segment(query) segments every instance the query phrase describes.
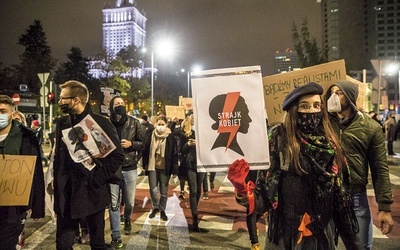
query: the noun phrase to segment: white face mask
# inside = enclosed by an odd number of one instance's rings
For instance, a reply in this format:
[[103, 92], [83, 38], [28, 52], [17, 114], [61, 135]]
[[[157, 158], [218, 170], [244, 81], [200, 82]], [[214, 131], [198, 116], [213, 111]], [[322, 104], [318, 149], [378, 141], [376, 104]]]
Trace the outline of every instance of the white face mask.
[[336, 93], [333, 93], [330, 98], [329, 98], [327, 102], [327, 106], [328, 112], [333, 113], [337, 112], [341, 112], [341, 105], [339, 97]]
[[5, 129], [3, 128], [7, 127], [11, 120], [7, 114], [0, 114], [0, 129]]
[[166, 128], [166, 126], [162, 126], [158, 125], [157, 126], [156, 128], [159, 133], [161, 133], [165, 132]]
[[195, 130], [195, 125], [192, 125], [191, 128], [194, 132]]

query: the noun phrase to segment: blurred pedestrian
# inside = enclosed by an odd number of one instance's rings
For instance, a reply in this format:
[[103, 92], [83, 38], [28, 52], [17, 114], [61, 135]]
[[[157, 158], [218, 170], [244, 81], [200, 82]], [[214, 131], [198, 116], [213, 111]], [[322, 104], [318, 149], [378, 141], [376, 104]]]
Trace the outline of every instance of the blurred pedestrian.
[[42, 162], [43, 161], [45, 162], [45, 166], [48, 166], [48, 160], [46, 156], [44, 155], [43, 146], [43, 130], [42, 128], [39, 120], [33, 120], [31, 124], [31, 128], [35, 131], [36, 131], [36, 135], [38, 139], [40, 150]]
[[389, 114], [388, 118], [385, 122], [384, 125], [385, 129], [385, 133], [387, 142], [387, 151], [388, 155], [395, 155], [395, 154], [393, 150], [393, 141], [396, 140], [395, 133], [396, 132], [395, 130], [396, 126], [395, 115], [396, 114], [392, 113], [390, 114]]
[[150, 139], [147, 143], [145, 148], [143, 162], [145, 170], [148, 175], [150, 190], [150, 194], [153, 208], [148, 218], [154, 218], [159, 211], [160, 213], [160, 217], [163, 221], [167, 221], [166, 208], [168, 196], [168, 192], [169, 180], [172, 175], [176, 176], [178, 172], [178, 157], [175, 146], [176, 142], [170, 128], [167, 127], [167, 120], [165, 116], [159, 116], [156, 121], [156, 126], [151, 135]]
[[18, 120], [19, 122], [25, 126], [27, 126], [25, 115], [21, 112], [17, 110], [15, 110], [12, 115], [12, 119]]
[[[358, 85], [349, 81], [341, 81], [330, 86], [326, 93], [327, 106], [330, 114], [330, 121], [336, 133], [340, 138], [343, 149], [346, 154], [351, 175], [351, 190], [354, 196], [354, 207], [360, 228], [360, 232], [356, 235], [365, 249], [371, 249], [373, 241], [373, 226], [371, 213], [367, 195], [368, 173], [371, 172], [372, 182], [375, 194], [375, 199], [378, 204], [378, 214], [377, 221], [382, 234], [386, 235], [392, 231], [393, 227], [393, 220], [391, 216], [391, 205], [393, 201], [389, 176], [389, 169], [387, 164], [387, 160], [384, 135], [379, 124], [372, 120], [369, 116], [359, 112], [356, 105], [356, 101], [358, 97]], [[346, 247], [349, 247], [348, 242], [344, 241]]]
[[198, 208], [198, 204], [201, 196], [201, 190], [202, 186], [206, 173], [197, 171], [196, 141], [194, 126], [194, 117], [191, 113], [182, 123], [183, 131], [183, 135], [181, 139], [181, 143], [182, 147], [181, 152], [182, 156], [181, 161], [181, 166], [187, 171], [188, 181], [190, 192], [190, 208], [191, 210], [193, 223], [192, 224], [192, 230], [196, 232], [207, 232], [207, 230], [199, 228]]

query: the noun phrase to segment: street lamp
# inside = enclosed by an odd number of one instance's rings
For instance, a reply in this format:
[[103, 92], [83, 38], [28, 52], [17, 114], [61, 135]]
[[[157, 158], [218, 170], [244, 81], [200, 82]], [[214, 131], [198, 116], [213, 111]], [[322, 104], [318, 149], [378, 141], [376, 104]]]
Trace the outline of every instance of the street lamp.
[[[190, 97], [190, 73], [193, 72], [198, 72], [202, 70], [202, 67], [199, 65], [195, 65], [192, 67], [192, 71], [188, 70], [187, 73], [187, 97]], [[181, 69], [182, 74], [185, 70], [186, 69]]]
[[[154, 66], [154, 54], [164, 57], [169, 57], [170, 55], [171, 57], [174, 52], [174, 45], [172, 41], [168, 39], [167, 39], [157, 42], [156, 46], [152, 48], [151, 55], [151, 116], [154, 116]], [[145, 48], [141, 51], [146, 52], [146, 48]], [[154, 48], [156, 49], [154, 52]]]

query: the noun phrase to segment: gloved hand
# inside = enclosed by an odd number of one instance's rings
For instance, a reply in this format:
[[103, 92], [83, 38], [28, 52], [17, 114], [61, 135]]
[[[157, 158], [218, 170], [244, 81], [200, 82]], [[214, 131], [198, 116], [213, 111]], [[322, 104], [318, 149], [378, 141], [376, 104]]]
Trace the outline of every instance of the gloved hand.
[[247, 196], [247, 185], [245, 182], [245, 180], [247, 176], [249, 171], [249, 167], [247, 161], [243, 160], [245, 159], [241, 159], [233, 162], [229, 168], [228, 173], [228, 178], [231, 182], [232, 184], [235, 188], [237, 193], [243, 196]]

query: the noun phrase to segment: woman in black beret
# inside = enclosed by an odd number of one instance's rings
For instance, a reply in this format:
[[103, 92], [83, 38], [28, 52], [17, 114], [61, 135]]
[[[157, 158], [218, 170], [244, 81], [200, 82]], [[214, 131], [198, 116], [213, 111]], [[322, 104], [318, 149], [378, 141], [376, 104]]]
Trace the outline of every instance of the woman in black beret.
[[[274, 244], [284, 249], [335, 249], [338, 233], [344, 241], [354, 242], [354, 249], [358, 249], [355, 234], [359, 229], [353, 207], [352, 197], [349, 188], [349, 173], [347, 163], [339, 141], [329, 123], [328, 116], [321, 97], [323, 89], [318, 83], [309, 83], [294, 89], [285, 99], [282, 106], [283, 110], [287, 111], [283, 124], [276, 125], [269, 132], [270, 169], [259, 171], [256, 183], [244, 182], [249, 170], [247, 162], [243, 159], [235, 161], [229, 168], [228, 177], [236, 189], [237, 202], [247, 207], [248, 214], [256, 213], [259, 218], [263, 213], [268, 212], [268, 238], [267, 245]], [[260, 249], [260, 244], [253, 243], [252, 249]]]

